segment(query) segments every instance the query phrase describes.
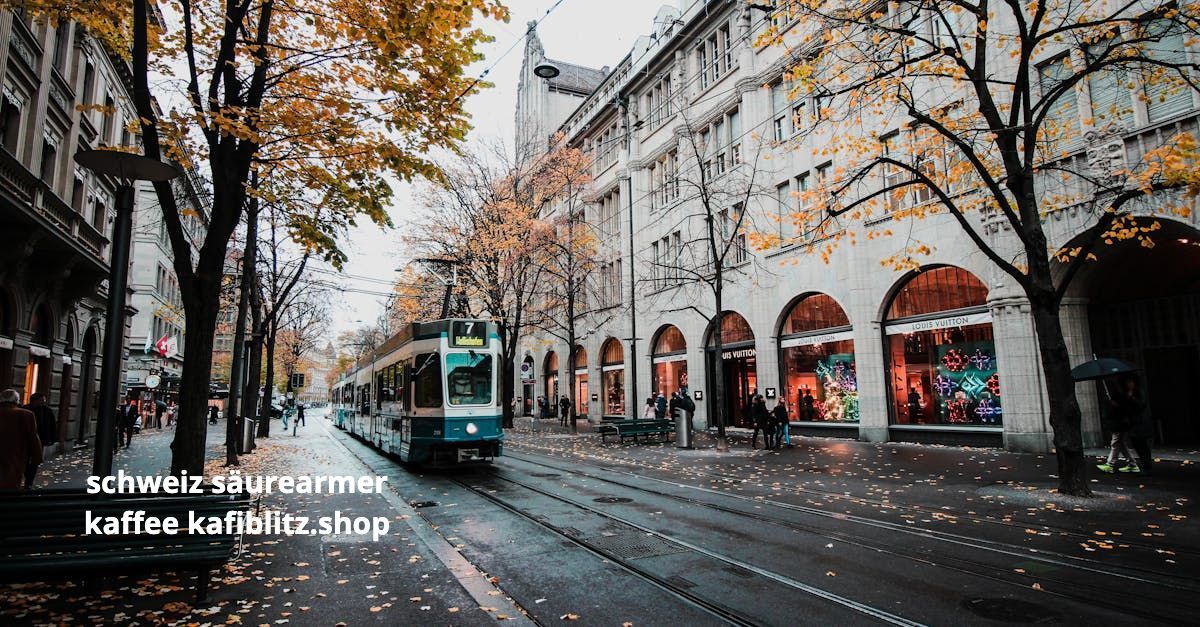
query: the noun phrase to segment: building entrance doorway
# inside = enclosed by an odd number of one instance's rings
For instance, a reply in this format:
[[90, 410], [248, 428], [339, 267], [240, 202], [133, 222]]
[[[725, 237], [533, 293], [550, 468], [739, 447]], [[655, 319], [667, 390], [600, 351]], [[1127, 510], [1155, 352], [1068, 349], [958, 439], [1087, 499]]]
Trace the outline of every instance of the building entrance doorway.
[[1200, 233], [1177, 223], [1161, 220], [1162, 228], [1155, 232], [1153, 248], [1144, 247], [1135, 241], [1097, 247], [1098, 260], [1087, 271], [1083, 287], [1089, 300], [1088, 315], [1093, 351], [1097, 356], [1121, 358], [1140, 368], [1139, 376], [1148, 411], [1154, 422], [1156, 445], [1166, 447], [1193, 447], [1200, 444], [1200, 406], [1195, 399], [1195, 390], [1200, 389]]
[[757, 357], [753, 332], [745, 318], [734, 312], [727, 312], [721, 317], [722, 345], [719, 357], [722, 361], [722, 376], [718, 382], [716, 375], [715, 325], [710, 329], [706, 347], [707, 379], [720, 385], [719, 400], [715, 394], [710, 395], [710, 411], [717, 412], [719, 407], [725, 425], [753, 428], [753, 421], [746, 409], [753, 394], [758, 393], [757, 370]]

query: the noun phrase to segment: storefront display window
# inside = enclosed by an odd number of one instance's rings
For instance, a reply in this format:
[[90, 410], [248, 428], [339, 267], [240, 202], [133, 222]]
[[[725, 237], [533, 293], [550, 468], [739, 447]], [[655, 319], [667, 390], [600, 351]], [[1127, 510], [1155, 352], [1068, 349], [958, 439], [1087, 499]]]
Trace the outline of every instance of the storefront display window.
[[607, 416], [624, 416], [625, 410], [624, 363], [623, 348], [618, 340], [610, 338], [603, 344], [601, 365], [603, 414]]
[[813, 294], [802, 299], [793, 306], [784, 322], [780, 338], [781, 370], [783, 376], [782, 392], [792, 420], [807, 422], [858, 422], [859, 416], [858, 387], [851, 327], [843, 309], [829, 295]]
[[687, 385], [686, 343], [682, 334], [676, 326], [666, 326], [658, 333], [652, 349], [652, 383], [651, 394], [662, 394], [668, 398], [676, 391]]
[[[919, 274], [900, 290], [890, 309], [886, 327], [893, 424], [906, 425], [941, 425], [998, 427], [1002, 425], [1001, 389], [991, 317], [986, 307], [986, 286], [964, 269], [943, 267]], [[943, 310], [926, 310], [932, 306], [948, 308]]]
[[582, 418], [586, 418], [588, 411], [589, 394], [587, 365], [588, 361], [588, 355], [586, 349], [581, 346], [576, 346], [575, 350], [574, 365], [576, 416]]

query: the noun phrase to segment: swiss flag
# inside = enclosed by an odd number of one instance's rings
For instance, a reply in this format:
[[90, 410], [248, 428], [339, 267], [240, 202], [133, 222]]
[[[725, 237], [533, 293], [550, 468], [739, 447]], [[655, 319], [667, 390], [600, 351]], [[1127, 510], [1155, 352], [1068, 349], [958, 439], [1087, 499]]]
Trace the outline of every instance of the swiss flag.
[[155, 349], [160, 355], [165, 357], [169, 349], [168, 344], [168, 336], [164, 334], [155, 344]]

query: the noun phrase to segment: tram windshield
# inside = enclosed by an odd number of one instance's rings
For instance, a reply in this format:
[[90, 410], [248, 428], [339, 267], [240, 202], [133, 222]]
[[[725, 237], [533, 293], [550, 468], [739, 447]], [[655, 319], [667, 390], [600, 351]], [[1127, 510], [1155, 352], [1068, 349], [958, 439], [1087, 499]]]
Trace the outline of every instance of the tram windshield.
[[493, 362], [491, 354], [471, 352], [456, 352], [446, 354], [446, 377], [450, 405], [487, 405], [492, 403], [493, 393]]

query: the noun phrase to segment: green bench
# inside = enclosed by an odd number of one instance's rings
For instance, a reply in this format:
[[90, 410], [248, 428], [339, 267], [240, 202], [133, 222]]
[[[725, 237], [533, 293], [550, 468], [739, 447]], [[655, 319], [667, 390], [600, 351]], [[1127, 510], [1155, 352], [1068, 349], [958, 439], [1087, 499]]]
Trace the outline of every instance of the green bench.
[[[55, 581], [74, 578], [92, 583], [106, 576], [134, 574], [162, 571], [197, 573], [196, 598], [198, 603], [206, 600], [212, 569], [228, 562], [241, 547], [241, 534], [188, 534], [189, 515], [225, 517], [231, 511], [249, 509], [252, 503], [248, 495], [209, 494], [193, 495], [90, 495], [80, 489], [53, 489], [28, 492], [0, 491], [0, 506], [5, 514], [0, 517], [0, 582]], [[127, 511], [144, 511], [147, 517], [162, 519], [169, 516], [179, 521], [180, 532], [174, 535], [125, 533], [113, 535], [85, 534], [85, 514], [89, 510], [93, 517], [120, 516]]]
[[640, 436], [657, 436], [664, 440], [675, 431], [673, 421], [666, 419], [645, 419], [643, 420], [618, 420], [606, 422], [598, 426], [597, 430], [601, 435], [603, 442], [610, 435], [617, 435], [622, 442], [630, 437], [637, 441]]

